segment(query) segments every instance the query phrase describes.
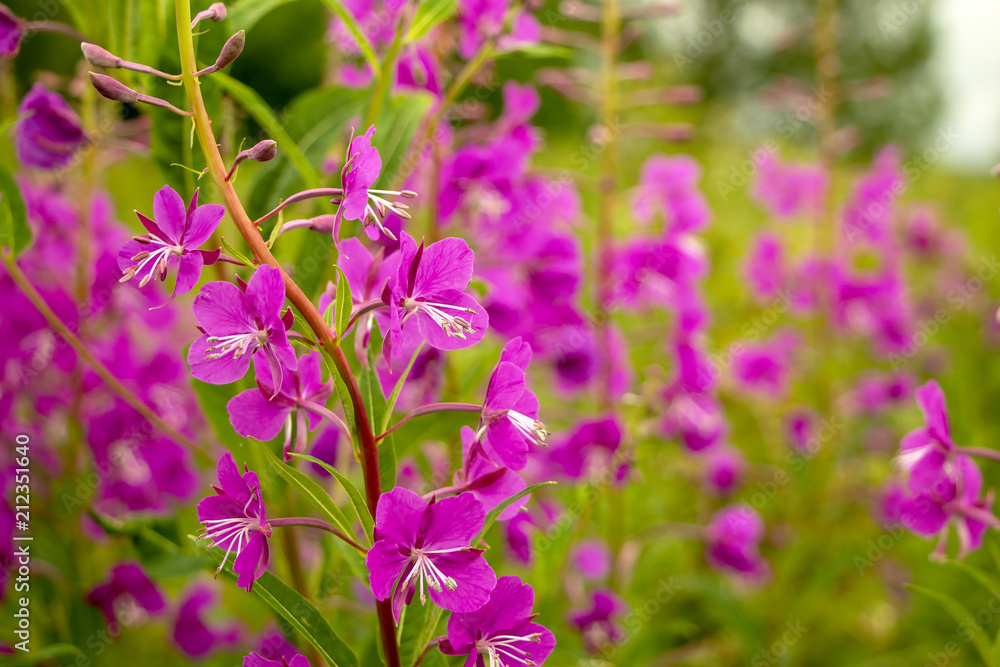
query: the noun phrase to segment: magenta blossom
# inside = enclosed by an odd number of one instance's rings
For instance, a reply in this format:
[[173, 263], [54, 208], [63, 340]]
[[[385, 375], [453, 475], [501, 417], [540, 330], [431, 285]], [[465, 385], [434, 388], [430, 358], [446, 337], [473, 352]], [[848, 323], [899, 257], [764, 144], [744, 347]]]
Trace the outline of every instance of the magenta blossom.
[[748, 505], [735, 504], [726, 507], [716, 512], [705, 532], [706, 544], [706, 557], [713, 566], [752, 579], [764, 578], [769, 572], [769, 566], [759, 553], [758, 546], [764, 535], [764, 524], [759, 514]]
[[605, 645], [618, 643], [625, 636], [625, 632], [617, 619], [629, 608], [620, 597], [610, 590], [598, 590], [593, 592], [591, 606], [587, 608], [571, 610], [568, 617], [569, 622], [578, 627], [582, 634], [587, 650], [593, 653], [598, 651]]
[[17, 55], [20, 47], [21, 41], [25, 33], [24, 25], [21, 19], [18, 17], [5, 5], [0, 4], [0, 57], [11, 57]]
[[[461, 429], [464, 468], [454, 475], [454, 484], [463, 486], [482, 503], [485, 512], [489, 512], [506, 499], [526, 489], [526, 483], [518, 474], [504, 467], [498, 466], [486, 457], [481, 443], [476, 437], [475, 431], [466, 426]], [[526, 504], [531, 496], [525, 496], [507, 507], [497, 518], [501, 521], [511, 520]]]
[[489, 322], [485, 309], [472, 297], [465, 293], [473, 274], [474, 253], [463, 239], [447, 238], [425, 247], [403, 231], [401, 241], [401, 259], [397, 274], [390, 282], [383, 296], [390, 308], [390, 331], [386, 338], [385, 355], [390, 364], [396, 350], [404, 348], [404, 337], [415, 330], [430, 346], [443, 350], [463, 349], [478, 343], [485, 335]]
[[[305, 451], [308, 431], [314, 431], [322, 421], [323, 407], [333, 392], [332, 382], [323, 383], [319, 352], [313, 352], [298, 359], [298, 369], [293, 371], [283, 368], [283, 379], [279, 392], [270, 386], [265, 357], [259, 350], [254, 356], [254, 364], [259, 388], [243, 391], [228, 402], [227, 409], [234, 430], [241, 435], [264, 441], [274, 438], [284, 426], [286, 434], [284, 449], [286, 460], [292, 450], [300, 454]], [[296, 439], [293, 447], [291, 436], [293, 421], [295, 425]]]
[[942, 471], [956, 447], [951, 438], [944, 394], [937, 381], [931, 380], [915, 390], [916, 399], [925, 420], [925, 425], [907, 434], [900, 443], [900, 453], [897, 458], [900, 467], [909, 474], [908, 488], [917, 495], [941, 478]]
[[612, 553], [610, 549], [603, 541], [596, 539], [580, 541], [573, 549], [571, 553], [572, 561], [577, 571], [586, 579], [594, 581], [602, 580], [610, 574], [612, 566]]
[[136, 211], [137, 215], [149, 234], [134, 237], [122, 246], [118, 254], [118, 265], [124, 274], [120, 282], [127, 282], [139, 275], [139, 287], [143, 287], [154, 278], [164, 281], [169, 266], [177, 265], [177, 277], [170, 300], [191, 290], [199, 280], [203, 266], [214, 263], [219, 258], [220, 250], [208, 251], [198, 249], [213, 233], [225, 215], [225, 207], [215, 204], [198, 205], [198, 189], [186, 208], [179, 194], [169, 186], [165, 186], [153, 196], [154, 221]]
[[310, 667], [310, 663], [306, 657], [298, 653], [288, 661], [283, 656], [280, 661], [268, 659], [256, 652], [253, 652], [243, 658], [242, 667]]
[[759, 344], [746, 344], [733, 352], [733, 375], [738, 384], [746, 391], [760, 391], [773, 398], [783, 397], [787, 391], [793, 353], [798, 344], [797, 335], [783, 330], [769, 340]]
[[[15, 141], [18, 158], [23, 165], [48, 170], [61, 169], [68, 166], [77, 150], [88, 143], [81, 119], [58, 93], [48, 90], [41, 84], [35, 84], [21, 101], [18, 110], [19, 119], [15, 127]], [[3, 39], [3, 27], [0, 19], [0, 43]]]
[[100, 608], [112, 630], [117, 630], [119, 613], [127, 619], [139, 608], [153, 614], [157, 614], [165, 610], [166, 604], [164, 597], [156, 585], [145, 573], [139, 564], [132, 562], [121, 562], [111, 569], [109, 580], [94, 587], [87, 595], [88, 602]]
[[758, 166], [757, 176], [752, 188], [752, 197], [768, 211], [775, 218], [786, 221], [798, 217], [812, 217], [822, 212], [828, 186], [828, 177], [823, 167], [801, 164], [780, 163], [767, 149], [761, 149], [754, 156]]
[[402, 487], [397, 487], [382, 495], [377, 507], [375, 527], [375, 544], [368, 553], [366, 561], [373, 594], [381, 601], [392, 597], [392, 613], [398, 624], [403, 605], [410, 603], [419, 587], [421, 604], [425, 604], [428, 593], [434, 603], [443, 608], [458, 612], [472, 612], [485, 605], [496, 583], [496, 576], [482, 555], [483, 550], [472, 548], [470, 543], [484, 527], [485, 512], [481, 503], [471, 494], [466, 493], [429, 504], [417, 494]]
[[186, 656], [193, 658], [201, 658], [217, 650], [236, 646], [240, 641], [243, 634], [238, 623], [233, 622], [215, 627], [208, 625], [204, 617], [208, 608], [216, 602], [218, 595], [206, 585], [196, 585], [183, 599], [179, 607], [173, 630], [173, 641]]
[[446, 655], [468, 655], [465, 666], [482, 665], [512, 667], [540, 667], [551, 653], [556, 643], [553, 633], [543, 626], [533, 622], [534, 593], [531, 586], [523, 583], [518, 576], [505, 576], [498, 579], [487, 603], [476, 611], [452, 614], [447, 625], [447, 638], [439, 643], [440, 651]]
[[992, 491], [980, 499], [983, 485], [982, 475], [974, 460], [962, 455], [955, 455], [947, 466], [939, 467], [936, 479], [926, 481], [920, 491], [902, 500], [899, 508], [903, 524], [919, 535], [928, 536], [938, 535], [940, 539], [933, 555], [942, 559], [947, 557], [947, 542], [950, 526], [954, 524], [960, 545], [957, 558], [961, 558], [982, 545], [984, 534], [988, 527], [997, 528], [1000, 522], [991, 512], [993, 497]]
[[643, 165], [633, 207], [634, 214], [639, 221], [649, 224], [657, 217], [663, 218], [663, 231], [669, 235], [694, 232], [700, 230], [710, 221], [711, 211], [704, 196], [697, 188], [703, 170], [695, 159], [686, 155], [667, 156], [663, 155], [653, 155]]
[[[343, 194], [337, 211], [333, 229], [333, 237], [335, 244], [339, 243], [339, 232], [342, 220], [358, 220], [362, 222], [366, 233], [373, 241], [384, 235], [396, 241], [396, 236], [382, 224], [387, 211], [406, 217], [405, 208], [379, 195], [401, 195], [405, 193], [376, 190], [371, 189], [378, 178], [382, 167], [382, 161], [377, 149], [371, 145], [371, 140], [376, 128], [372, 124], [365, 134], [354, 138], [350, 142], [341, 175]], [[403, 196], [413, 196], [411, 192]]]
[[548, 434], [544, 426], [538, 419], [539, 402], [534, 393], [527, 389], [525, 372], [532, 356], [532, 347], [518, 337], [508, 342], [501, 353], [499, 362], [490, 379], [481, 414], [480, 434], [488, 457], [512, 470], [522, 470], [526, 465], [529, 445], [543, 445]]
[[203, 335], [192, 344], [188, 352], [188, 360], [193, 377], [211, 384], [227, 384], [242, 378], [250, 366], [252, 355], [258, 350], [262, 351], [268, 363], [273, 391], [280, 391], [283, 373], [282, 366], [290, 370], [297, 370], [296, 354], [288, 340], [286, 331], [291, 325], [291, 310], [287, 311], [284, 319], [280, 313], [285, 299], [285, 290], [281, 272], [265, 264], [257, 269], [244, 289], [227, 282], [212, 282], [205, 285], [194, 302], [194, 312]]
[[705, 455], [704, 484], [712, 493], [723, 496], [732, 493], [741, 483], [746, 470], [746, 462], [740, 450], [725, 446], [710, 448]]
[[198, 517], [204, 528], [204, 539], [210, 540], [213, 545], [227, 551], [217, 571], [221, 571], [228, 559], [230, 552], [234, 554], [233, 570], [238, 576], [237, 585], [250, 591], [254, 582], [261, 577], [266, 570], [269, 558], [269, 549], [267, 540], [271, 534], [271, 526], [267, 523], [259, 482], [256, 474], [245, 468], [245, 473], [241, 476], [231, 453], [227, 452], [218, 462], [217, 471], [219, 486], [214, 488], [217, 495], [205, 498], [197, 506]]

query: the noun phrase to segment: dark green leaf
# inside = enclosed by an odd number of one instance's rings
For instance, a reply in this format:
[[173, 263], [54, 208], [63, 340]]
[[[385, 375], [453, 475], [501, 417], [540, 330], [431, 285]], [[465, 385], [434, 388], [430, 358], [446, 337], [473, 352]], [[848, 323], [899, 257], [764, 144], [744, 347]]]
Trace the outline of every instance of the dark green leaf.
[[275, 472], [304, 497], [312, 501], [315, 507], [336, 527], [349, 537], [354, 537], [353, 528], [341, 509], [337, 506], [323, 488], [305, 474], [286, 464], [271, 452], [265, 444], [259, 443], [268, 463]]
[[32, 242], [32, 231], [28, 224], [25, 205], [19, 188], [10, 172], [0, 165], [0, 246], [7, 246], [15, 258]]
[[[252, 591], [268, 604], [312, 645], [318, 650], [322, 658], [332, 667], [351, 667], [359, 665], [355, 655], [333, 630], [322, 615], [308, 600], [267, 571], [254, 583]], [[228, 574], [235, 577], [230, 562], [223, 569]], [[202, 549], [208, 550], [208, 547], [198, 542], [193, 536], [188, 536]]]
[[223, 236], [221, 239], [221, 246], [224, 253], [237, 260], [249, 267], [252, 267], [256, 264], [250, 258], [227, 243]]
[[346, 331], [351, 318], [353, 303], [353, 299], [351, 289], [348, 281], [342, 269], [338, 266], [336, 269], [338, 276], [336, 287], [336, 292], [334, 318], [334, 330], [337, 336], [338, 341], [342, 338]]
[[4, 664], [10, 667], [27, 667], [40, 664], [52, 659], [72, 657], [73, 656], [83, 656], [83, 652], [76, 646], [69, 644], [55, 644], [42, 648], [32, 648], [30, 653], [19, 657], [9, 658]]
[[907, 584], [908, 588], [937, 602], [963, 629], [969, 633], [971, 639], [987, 667], [996, 667], [991, 641], [972, 613], [967, 610], [959, 601], [944, 593], [912, 584]]
[[389, 425], [395, 405], [407, 378], [424, 344], [422, 341], [414, 352], [407, 366], [401, 375], [387, 401], [379, 433], [385, 432]]
[[294, 453], [291, 455], [319, 465], [336, 478], [347, 493], [351, 501], [354, 511], [354, 515], [363, 524], [368, 546], [372, 543], [374, 523], [363, 496], [354, 484], [332, 466], [312, 456]]
[[292, 0], [239, 0], [229, 6], [227, 10], [227, 18], [232, 31], [244, 30], [248, 31], [272, 10]]

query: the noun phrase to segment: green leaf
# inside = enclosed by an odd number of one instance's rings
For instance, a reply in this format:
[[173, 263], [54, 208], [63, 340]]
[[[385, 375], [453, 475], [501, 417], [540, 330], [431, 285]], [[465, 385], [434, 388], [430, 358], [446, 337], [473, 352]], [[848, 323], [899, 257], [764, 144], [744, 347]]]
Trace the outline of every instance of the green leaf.
[[295, 167], [308, 187], [313, 188], [321, 188], [321, 177], [285, 129], [283, 124], [271, 108], [252, 88], [222, 72], [218, 72], [212, 75], [212, 80], [216, 82], [238, 102], [271, 137]]
[[362, 524], [368, 541], [368, 546], [372, 544], [374, 523], [363, 496], [354, 484], [337, 470], [325, 462], [309, 455], [291, 453], [295, 457], [306, 460], [319, 465], [336, 478], [347, 493], [352, 503], [355, 515]]
[[274, 9], [291, 1], [292, 0], [239, 0], [227, 7], [227, 19], [232, 32], [243, 30], [247, 31]]
[[949, 595], [913, 584], [907, 584], [908, 588], [938, 603], [964, 630], [968, 632], [972, 641], [987, 667], [996, 667], [992, 643], [984, 630], [977, 622], [974, 615], [965, 608], [960, 602]]
[[353, 305], [353, 298], [350, 286], [345, 274], [341, 268], [337, 265], [336, 269], [338, 276], [336, 284], [334, 327], [338, 342], [342, 338], [346, 331], [351, 318]]
[[573, 58], [574, 53], [573, 49], [563, 46], [547, 44], [529, 44], [525, 43], [509, 49], [495, 52], [495, 58], [498, 59], [505, 57], [513, 56], [544, 59], [564, 59], [569, 60]]
[[987, 592], [995, 596], [1000, 596], [1000, 578], [985, 572], [963, 561], [947, 561], [946, 565], [962, 570], [968, 574], [985, 588]]
[[386, 406], [379, 433], [384, 433], [388, 428], [394, 409], [396, 403], [407, 378], [418, 356], [424, 345], [423, 340], [415, 350], [407, 366], [402, 373], [386, 403]]
[[396, 470], [397, 460], [394, 442], [391, 435], [381, 440], [378, 446], [379, 474], [381, 487], [384, 491], [392, 489], [396, 484]]
[[384, 165], [377, 181], [378, 187], [391, 189], [394, 183], [413, 142], [416, 131], [425, 120], [434, 101], [431, 95], [424, 93], [416, 93], [391, 98], [382, 110], [377, 125], [379, 129], [374, 138]]
[[355, 414], [349, 391], [344, 380], [341, 376], [334, 361], [330, 356], [326, 349], [321, 347], [320, 350], [327, 365], [329, 371], [334, 381], [334, 385], [340, 399], [346, 422], [352, 433], [357, 434], [357, 428]]
[[221, 239], [221, 245], [224, 252], [228, 255], [249, 267], [254, 267], [255, 265], [254, 261], [227, 243], [223, 236]]
[[407, 43], [418, 41], [437, 25], [447, 20], [456, 12], [458, 4], [456, 0], [424, 0], [419, 5], [409, 29], [404, 39]]
[[28, 224], [25, 205], [20, 191], [10, 171], [0, 165], [0, 246], [9, 247], [15, 259], [31, 242], [32, 238], [32, 231]]
[[502, 512], [513, 503], [539, 489], [544, 487], [556, 485], [556, 481], [547, 481], [545, 482], [537, 483], [529, 486], [520, 492], [506, 499], [491, 511], [487, 514], [484, 526], [477, 538], [473, 540], [473, 544], [484, 538], [486, 534]]
[[377, 79], [381, 66], [381, 62], [364, 33], [361, 29], [352, 13], [338, 0], [321, 0], [325, 6], [337, 15], [351, 33], [358, 45], [366, 61], [373, 71], [374, 78]]
[[[252, 591], [271, 607], [320, 652], [322, 658], [332, 667], [353, 667], [359, 664], [356, 656], [333, 630], [322, 615], [308, 600], [267, 571], [254, 583]], [[227, 563], [223, 570], [235, 578], [231, 563]], [[208, 551], [209, 547], [198, 542], [193, 536], [189, 536], [196, 545]]]
[[69, 644], [54, 644], [44, 648], [38, 649], [32, 648], [29, 653], [20, 657], [10, 658], [3, 663], [8, 667], [27, 667], [40, 664], [51, 659], [62, 658], [74, 656], [83, 656], [83, 652], [76, 646]]
[[[436, 631], [445, 610], [435, 605], [428, 605], [421, 607], [412, 604], [411, 611], [423, 609], [423, 617], [419, 632], [414, 636], [405, 632], [400, 646], [401, 656], [405, 664], [414, 665], [432, 638], [436, 635]], [[411, 618], [411, 621], [418, 621], [420, 618]], [[411, 628], [416, 624], [411, 623]], [[407, 661], [407, 653], [410, 657]]]
[[337, 506], [323, 488], [305, 474], [284, 463], [270, 451], [264, 443], [259, 443], [267, 461], [273, 470], [302, 495], [310, 500], [331, 523], [346, 535], [353, 537], [354, 533], [351, 525], [341, 509]]
[[238, 446], [243, 442], [242, 437], [237, 434], [229, 420], [227, 407], [228, 403], [241, 389], [240, 382], [227, 385], [219, 385], [206, 383], [191, 377], [191, 383], [203, 412], [219, 441], [231, 448]]

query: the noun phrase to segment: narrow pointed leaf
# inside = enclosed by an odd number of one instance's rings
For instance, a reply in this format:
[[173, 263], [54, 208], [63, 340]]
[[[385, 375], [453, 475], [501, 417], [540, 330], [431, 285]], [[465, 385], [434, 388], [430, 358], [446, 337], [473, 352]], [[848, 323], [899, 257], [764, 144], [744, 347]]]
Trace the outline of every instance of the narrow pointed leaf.
[[312, 456], [294, 453], [291, 455], [319, 465], [336, 478], [347, 493], [351, 501], [354, 511], [354, 516], [360, 520], [364, 529], [368, 546], [372, 543], [374, 523], [363, 496], [354, 484], [332, 466]]
[[544, 487], [556, 485], [556, 481], [547, 481], [528, 486], [527, 488], [503, 501], [496, 507], [492, 511], [487, 514], [483, 529], [473, 542], [473, 544], [483, 538], [502, 512], [513, 503], [539, 489]]
[[969, 633], [970, 638], [987, 667], [997, 667], [994, 659], [992, 643], [985, 631], [976, 620], [975, 615], [964, 607], [959, 601], [944, 593], [912, 584], [907, 584], [908, 588], [938, 603], [941, 607], [947, 613]]

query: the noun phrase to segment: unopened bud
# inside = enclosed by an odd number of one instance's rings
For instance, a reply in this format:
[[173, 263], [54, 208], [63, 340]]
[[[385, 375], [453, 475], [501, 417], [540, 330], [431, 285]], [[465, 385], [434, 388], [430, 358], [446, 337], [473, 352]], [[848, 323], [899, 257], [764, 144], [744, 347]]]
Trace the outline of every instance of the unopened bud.
[[223, 47], [214, 65], [217, 70], [223, 69], [237, 59], [244, 49], [245, 43], [245, 31], [241, 30], [229, 38]]
[[125, 103], [136, 103], [139, 98], [139, 94], [111, 77], [93, 72], [90, 73], [91, 82], [100, 95], [108, 99]]
[[273, 140], [263, 140], [246, 151], [248, 159], [260, 162], [264, 162], [272, 160], [277, 155], [277, 143]]
[[112, 54], [106, 50], [94, 44], [83, 42], [80, 47], [86, 60], [92, 65], [105, 68], [117, 68], [121, 66], [122, 59]]
[[227, 11], [225, 5], [219, 1], [211, 5], [206, 9], [196, 15], [191, 24], [192, 29], [202, 20], [210, 20], [214, 22], [219, 22], [225, 19], [227, 15]]

